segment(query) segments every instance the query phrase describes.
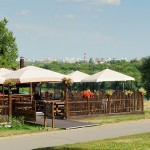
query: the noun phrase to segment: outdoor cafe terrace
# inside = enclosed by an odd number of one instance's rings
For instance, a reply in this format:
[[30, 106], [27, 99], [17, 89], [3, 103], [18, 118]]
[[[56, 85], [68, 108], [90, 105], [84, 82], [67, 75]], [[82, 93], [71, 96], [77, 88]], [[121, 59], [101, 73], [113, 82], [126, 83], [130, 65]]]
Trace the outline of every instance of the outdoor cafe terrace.
[[24, 116], [27, 122], [28, 121], [35, 121], [36, 123], [36, 112], [39, 111], [43, 111], [47, 117], [51, 117], [53, 116], [67, 119], [74, 118], [91, 117], [97, 115], [109, 115], [130, 114], [139, 114], [144, 113], [143, 102], [143, 96], [140, 92], [122, 91], [119, 90], [115, 91], [99, 91], [91, 92], [87, 91], [81, 92], [74, 92], [76, 91], [69, 92], [70, 94], [66, 93], [64, 97], [66, 99], [53, 100], [55, 99], [48, 99], [36, 101], [32, 99], [30, 93], [29, 95], [25, 94], [14, 94], [7, 96], [9, 95], [0, 95], [0, 114], [2, 118], [1, 121], [3, 120], [5, 121], [7, 120], [9, 116], [17, 117], [20, 116]]
[[[44, 116], [51, 117], [59, 116], [62, 118], [68, 119], [78, 117], [87, 117], [97, 115], [110, 115], [123, 114], [142, 113], [144, 112], [143, 103], [144, 96], [138, 91], [131, 92], [131, 91], [120, 90], [110, 91], [112, 90], [106, 91], [101, 91], [100, 89], [96, 92], [90, 93], [90, 96], [87, 91], [81, 92], [68, 92], [68, 86], [75, 82], [98, 82], [110, 81], [108, 82], [117, 81], [126, 81], [130, 80], [131, 82], [134, 78], [109, 69], [106, 69], [93, 75], [89, 76], [89, 74], [86, 78], [84, 73], [84, 80], [81, 72], [76, 72], [75, 77], [81, 77], [77, 80], [70, 76], [70, 78], [67, 76], [56, 72], [45, 69], [32, 66], [28, 66], [14, 71], [12, 71], [1, 77], [2, 93], [0, 96], [0, 113], [1, 119], [0, 121], [4, 121], [8, 120], [8, 117], [24, 116], [26, 121], [32, 121], [36, 122], [36, 112], [40, 111], [44, 112]], [[43, 98], [39, 100], [35, 100], [33, 96], [34, 88], [33, 88], [35, 83], [44, 83], [49, 82], [51, 83], [56, 82], [64, 84], [63, 92], [64, 90], [63, 96], [56, 100], [55, 98]], [[17, 81], [17, 85], [22, 86], [20, 85], [28, 84], [30, 89], [30, 94], [14, 94], [10, 94], [9, 86], [6, 85], [8, 95], [5, 95], [4, 90], [5, 86], [4, 81], [6, 82], [9, 78], [12, 81]]]

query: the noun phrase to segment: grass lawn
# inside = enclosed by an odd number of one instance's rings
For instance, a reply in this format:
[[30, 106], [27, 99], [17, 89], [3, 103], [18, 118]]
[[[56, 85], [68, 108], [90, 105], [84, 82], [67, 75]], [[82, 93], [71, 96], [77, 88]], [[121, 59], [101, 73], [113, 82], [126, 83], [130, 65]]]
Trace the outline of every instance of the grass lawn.
[[88, 142], [73, 144], [69, 144], [61, 146], [51, 147], [35, 149], [38, 150], [113, 150], [111, 149], [116, 150], [149, 150], [150, 148], [150, 141], [149, 143], [150, 136], [150, 132], [147, 133], [139, 134], [129, 136], [125, 136], [117, 138], [106, 139], [104, 140], [100, 140]]
[[37, 133], [51, 131], [58, 130], [57, 128], [55, 129], [50, 128], [52, 127], [43, 128], [43, 126], [35, 125], [30, 125], [26, 124], [24, 125], [20, 128], [16, 127], [17, 128], [10, 128], [6, 127], [8, 128], [4, 127], [2, 128], [1, 126], [0, 131], [0, 137], [12, 136], [17, 135], [24, 134], [28, 134]]
[[145, 114], [139, 114], [125, 115], [109, 116], [101, 116], [92, 118], [80, 119], [78, 121], [93, 123], [100, 124], [100, 125], [105, 124], [115, 123], [127, 121], [136, 120], [146, 119], [150, 119], [150, 99], [149, 101], [145, 100], [144, 103], [144, 108]]

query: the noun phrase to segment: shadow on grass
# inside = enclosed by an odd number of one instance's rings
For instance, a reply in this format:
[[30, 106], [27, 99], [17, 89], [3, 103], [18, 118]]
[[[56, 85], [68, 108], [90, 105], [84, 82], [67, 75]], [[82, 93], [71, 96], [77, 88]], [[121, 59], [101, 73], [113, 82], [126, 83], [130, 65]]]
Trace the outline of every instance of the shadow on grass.
[[43, 148], [33, 149], [34, 150], [84, 150], [81, 148], [75, 148], [61, 147], [47, 147]]

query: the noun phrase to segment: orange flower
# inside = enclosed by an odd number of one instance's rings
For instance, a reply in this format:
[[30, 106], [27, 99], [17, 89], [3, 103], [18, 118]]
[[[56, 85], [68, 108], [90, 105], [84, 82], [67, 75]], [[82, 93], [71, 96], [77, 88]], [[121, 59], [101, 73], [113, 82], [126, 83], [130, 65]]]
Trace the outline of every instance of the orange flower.
[[90, 97], [94, 96], [94, 93], [89, 90], [84, 90], [86, 91], [82, 91], [81, 94], [82, 97], [90, 98]]

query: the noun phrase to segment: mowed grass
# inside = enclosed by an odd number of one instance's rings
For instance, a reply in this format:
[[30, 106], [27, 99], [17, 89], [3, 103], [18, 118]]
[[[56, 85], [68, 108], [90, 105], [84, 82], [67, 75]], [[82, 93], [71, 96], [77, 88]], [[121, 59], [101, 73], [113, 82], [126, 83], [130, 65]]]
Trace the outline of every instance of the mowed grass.
[[30, 125], [26, 124], [21, 127], [23, 128], [16, 128], [18, 127], [14, 128], [2, 127], [0, 129], [0, 137], [4, 137], [17, 135], [26, 134], [30, 134], [44, 132], [58, 130], [57, 128], [55, 129], [50, 128], [52, 127], [43, 128], [43, 126], [40, 126], [36, 125], [38, 126], [34, 125]]
[[145, 100], [144, 103], [144, 112], [146, 113], [142, 114], [134, 114], [124, 115], [108, 116], [101, 116], [83, 119], [79, 119], [78, 121], [93, 123], [100, 124], [100, 125], [104, 124], [108, 124], [121, 122], [134, 120], [149, 119], [150, 119], [150, 100]]
[[150, 148], [150, 132], [147, 133], [139, 134], [129, 136], [125, 136], [117, 138], [106, 139], [104, 140], [100, 140], [88, 142], [73, 144], [69, 144], [61, 146], [51, 147], [35, 149], [38, 150], [149, 150]]

